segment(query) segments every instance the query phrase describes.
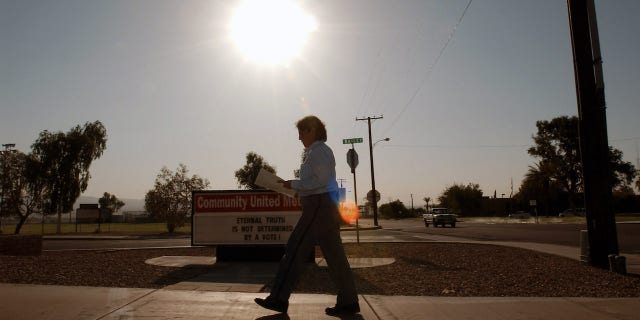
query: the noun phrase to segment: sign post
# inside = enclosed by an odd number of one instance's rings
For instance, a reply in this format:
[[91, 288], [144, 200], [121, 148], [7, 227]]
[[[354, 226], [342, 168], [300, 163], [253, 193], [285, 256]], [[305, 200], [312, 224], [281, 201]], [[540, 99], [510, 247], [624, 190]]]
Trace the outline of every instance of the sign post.
[[353, 174], [354, 184], [354, 195], [355, 209], [357, 213], [356, 218], [356, 225], [357, 243], [359, 243], [359, 210], [357, 200], [357, 192], [356, 173], [355, 169], [359, 163], [358, 155], [354, 148], [352, 143], [352, 147], [347, 153], [347, 162], [349, 165]]
[[343, 139], [343, 144], [351, 144], [351, 149], [347, 153], [347, 162], [349, 165], [353, 174], [354, 184], [354, 195], [355, 209], [357, 213], [356, 218], [356, 226], [357, 242], [359, 245], [359, 210], [357, 198], [357, 192], [356, 173], [355, 169], [359, 163], [358, 156], [357, 152], [355, 151], [354, 144], [363, 142], [363, 138], [350, 138], [348, 139]]
[[537, 205], [537, 201], [535, 200], [529, 200], [529, 204], [533, 209], [534, 210], [536, 223], [539, 223], [538, 218]]

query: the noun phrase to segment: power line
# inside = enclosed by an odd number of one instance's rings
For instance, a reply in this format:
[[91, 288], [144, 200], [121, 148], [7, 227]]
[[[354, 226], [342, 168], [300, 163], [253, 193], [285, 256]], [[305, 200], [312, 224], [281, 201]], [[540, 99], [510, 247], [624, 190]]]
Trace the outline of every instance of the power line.
[[[358, 108], [358, 114], [362, 114], [372, 103], [373, 98], [378, 90], [380, 83], [381, 73], [382, 55], [383, 57], [384, 46], [381, 46], [373, 66], [370, 71], [366, 87], [361, 100], [360, 104]], [[393, 38], [399, 41], [399, 30]], [[374, 79], [377, 79], [376, 83], [373, 89], [372, 88], [373, 83]], [[365, 99], [369, 101], [369, 103], [365, 103]], [[354, 131], [356, 123], [355, 122], [353, 127]]]
[[451, 31], [447, 40], [436, 57], [434, 61], [428, 68], [426, 72], [419, 85], [413, 93], [401, 111], [392, 122], [386, 131], [384, 135], [392, 128], [413, 101], [417, 95], [421, 90], [426, 82], [429, 78], [433, 70], [439, 61], [452, 39], [458, 27], [461, 23], [467, 12], [473, 0], [469, 0], [461, 15]]
[[[525, 148], [534, 147], [534, 144], [497, 144], [475, 145], [465, 145], [443, 144], [386, 144], [382, 147], [387, 148], [391, 147], [402, 148], [423, 148], [446, 149], [460, 149], [464, 148], [475, 149], [497, 149], [520, 148]], [[640, 137], [630, 137], [626, 138], [620, 138], [610, 139], [610, 141], [640, 141]], [[638, 148], [636, 145], [636, 149]]]
[[496, 149], [519, 148], [527, 148], [534, 146], [530, 144], [522, 144], [520, 145], [516, 144], [512, 145], [427, 145], [413, 144], [405, 145], [391, 144], [387, 144], [383, 147], [415, 148], [430, 148], [453, 149]]
[[[370, 73], [365, 90], [361, 99], [360, 106], [359, 104], [358, 110], [362, 112], [364, 105], [365, 107], [365, 101], [366, 99], [369, 95], [371, 84], [373, 80], [375, 71], [377, 71], [379, 67], [378, 66], [380, 62], [380, 58], [382, 54], [382, 48], [378, 51], [378, 55], [375, 63], [373, 68], [370, 69]], [[354, 126], [355, 128], [355, 124], [354, 122]]]
[[630, 137], [628, 138], [624, 138], [610, 139], [610, 141], [629, 141], [640, 140], [640, 137]]

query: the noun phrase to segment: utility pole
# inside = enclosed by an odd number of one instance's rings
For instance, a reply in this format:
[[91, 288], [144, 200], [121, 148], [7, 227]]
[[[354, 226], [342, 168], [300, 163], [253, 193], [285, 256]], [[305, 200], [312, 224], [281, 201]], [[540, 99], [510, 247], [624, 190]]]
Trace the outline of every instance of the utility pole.
[[362, 121], [367, 120], [368, 126], [369, 145], [370, 153], [371, 180], [372, 182], [372, 191], [371, 189], [372, 194], [374, 218], [374, 225], [378, 227], [378, 216], [377, 199], [376, 195], [377, 193], [375, 185], [374, 163], [373, 156], [373, 146], [371, 130], [371, 120], [383, 119], [383, 115], [378, 117], [356, 118], [356, 121]]
[[609, 269], [609, 254], [617, 257], [619, 253], [616, 227], [612, 207], [612, 201], [611, 180], [609, 176], [609, 150], [607, 133], [604, 88], [602, 73], [602, 63], [594, 4], [594, 0], [567, 0], [574, 64], [574, 69], [579, 118], [579, 130], [584, 182], [584, 193], [588, 232], [590, 261], [591, 265], [605, 269]]
[[636, 142], [636, 154], [637, 152], [636, 159], [636, 168], [640, 168], [640, 151], [637, 139]]
[[339, 200], [341, 204], [346, 200], [346, 190], [343, 186], [343, 182], [347, 180], [343, 178], [337, 178], [336, 181], [337, 179], [340, 183], [339, 194]]

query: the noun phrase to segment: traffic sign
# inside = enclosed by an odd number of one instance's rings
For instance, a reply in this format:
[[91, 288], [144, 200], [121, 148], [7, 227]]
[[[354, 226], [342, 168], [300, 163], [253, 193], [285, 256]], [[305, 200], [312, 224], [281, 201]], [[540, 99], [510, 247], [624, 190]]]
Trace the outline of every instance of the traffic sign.
[[348, 144], [361, 143], [363, 142], [363, 138], [350, 138], [348, 139], [343, 139], [343, 144]]
[[376, 189], [375, 192], [375, 201], [374, 200], [374, 190], [370, 190], [367, 194], [367, 200], [369, 200], [369, 202], [376, 202], [376, 203], [379, 202], [380, 198], [380, 194]]
[[351, 169], [352, 173], [356, 172], [355, 171], [355, 169], [359, 163], [358, 155], [355, 149], [349, 149], [347, 153], [347, 162], [349, 165]]

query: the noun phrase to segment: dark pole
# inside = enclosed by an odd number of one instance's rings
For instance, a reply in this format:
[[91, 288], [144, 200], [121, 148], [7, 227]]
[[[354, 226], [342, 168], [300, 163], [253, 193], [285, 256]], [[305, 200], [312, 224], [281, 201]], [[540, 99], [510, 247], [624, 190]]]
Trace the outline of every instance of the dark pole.
[[[356, 220], [356, 227], [357, 241], [358, 245], [360, 243], [359, 230], [359, 211], [357, 193], [357, 185], [356, 174], [355, 165], [352, 169], [354, 185], [354, 195], [355, 209], [357, 213]], [[351, 149], [355, 151], [354, 145], [352, 142], [352, 147]]]
[[378, 226], [378, 213], [376, 192], [375, 181], [374, 167], [373, 152], [372, 140], [371, 127], [371, 117], [367, 117], [368, 123], [368, 135], [369, 139], [370, 159], [371, 176], [372, 186], [372, 191], [374, 219], [374, 226]]
[[580, 144], [583, 172], [585, 205], [589, 240], [590, 262], [593, 266], [605, 269], [609, 269], [608, 254], [618, 254], [617, 232], [612, 207], [611, 181], [608, 157], [609, 153], [606, 120], [606, 114], [599, 44], [595, 11], [593, 0], [567, 0], [574, 62], [574, 70], [578, 105]]
[[373, 155], [373, 146], [371, 130], [371, 120], [382, 119], [382, 116], [378, 117], [369, 117], [360, 119], [356, 118], [356, 121], [363, 120], [367, 120], [368, 126], [368, 130], [369, 142], [371, 171], [372, 191], [373, 205], [374, 221], [374, 225], [378, 227], [378, 215], [377, 200], [376, 193], [377, 195], [375, 184], [374, 164]]

